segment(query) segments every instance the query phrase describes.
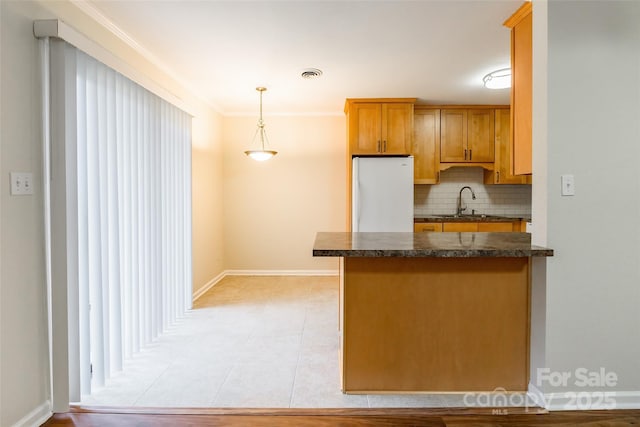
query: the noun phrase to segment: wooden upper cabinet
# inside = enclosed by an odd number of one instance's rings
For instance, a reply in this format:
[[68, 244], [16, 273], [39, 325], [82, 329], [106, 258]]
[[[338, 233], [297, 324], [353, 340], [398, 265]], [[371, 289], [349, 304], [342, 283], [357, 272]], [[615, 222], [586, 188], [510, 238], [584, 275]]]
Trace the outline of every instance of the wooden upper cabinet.
[[485, 171], [485, 184], [525, 184], [530, 183], [531, 177], [522, 175], [518, 176], [512, 174], [511, 169], [512, 160], [511, 151], [511, 143], [510, 108], [495, 109], [495, 159], [494, 170], [490, 171]]
[[396, 104], [382, 104], [382, 153], [387, 154], [407, 154], [411, 151], [413, 127], [413, 122], [414, 104], [407, 104], [400, 103]]
[[513, 159], [512, 163], [513, 169], [513, 174], [518, 175], [532, 174], [532, 9], [531, 2], [526, 2], [509, 18], [504, 22], [504, 26], [511, 28], [511, 58], [512, 80], [511, 97], [512, 153]]
[[494, 162], [494, 156], [495, 137], [494, 126], [494, 115], [495, 113], [493, 109], [482, 109], [478, 110], [468, 110], [467, 116], [468, 124], [468, 155], [467, 157], [469, 162]]
[[441, 114], [441, 126], [440, 161], [444, 163], [490, 163], [494, 161], [494, 109], [442, 109]]
[[349, 150], [351, 155], [370, 154], [386, 155], [409, 154], [411, 150], [413, 131], [413, 106], [415, 102], [415, 98], [395, 98], [390, 100], [380, 99], [348, 99], [345, 108], [347, 114]]
[[356, 103], [350, 106], [349, 115], [349, 139], [350, 151], [354, 153], [374, 153], [378, 152], [381, 140], [381, 130], [382, 108], [381, 104], [365, 103]]
[[424, 109], [416, 108], [414, 112], [414, 123], [413, 146], [411, 153], [414, 157], [414, 184], [436, 184], [439, 180], [440, 138], [440, 109]]
[[463, 162], [466, 160], [467, 130], [467, 111], [459, 109], [451, 110], [446, 109], [441, 111], [441, 158], [441, 162]]

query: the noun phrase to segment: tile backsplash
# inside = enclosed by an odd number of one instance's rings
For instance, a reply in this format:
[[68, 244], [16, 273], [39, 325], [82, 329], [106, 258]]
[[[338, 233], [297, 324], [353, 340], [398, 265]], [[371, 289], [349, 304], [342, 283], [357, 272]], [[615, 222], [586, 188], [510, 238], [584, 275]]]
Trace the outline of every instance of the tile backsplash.
[[499, 215], [519, 217], [531, 217], [531, 185], [484, 185], [483, 180], [483, 169], [474, 167], [455, 167], [441, 172], [440, 184], [434, 185], [414, 185], [414, 214], [418, 216], [444, 214], [455, 214], [457, 202], [460, 189], [467, 184], [475, 191], [476, 199], [472, 200], [471, 193], [466, 189], [462, 195], [463, 207], [467, 206], [466, 214], [470, 214], [474, 209], [476, 214]]

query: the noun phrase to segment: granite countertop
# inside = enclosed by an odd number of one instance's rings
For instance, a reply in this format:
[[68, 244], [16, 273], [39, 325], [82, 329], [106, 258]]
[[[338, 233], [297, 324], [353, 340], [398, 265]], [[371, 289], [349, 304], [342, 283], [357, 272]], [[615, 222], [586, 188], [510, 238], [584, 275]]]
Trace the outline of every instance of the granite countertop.
[[441, 215], [418, 215], [414, 216], [414, 223], [432, 223], [455, 222], [502, 222], [525, 221], [529, 222], [530, 218], [526, 217], [490, 215], [483, 215], [479, 214], [469, 215], [459, 215], [461, 216], [443, 214]]
[[530, 233], [476, 232], [423, 233], [381, 232], [359, 232], [355, 233], [341, 232], [318, 232], [316, 238], [313, 249], [313, 256], [362, 257], [508, 257], [553, 256], [553, 250], [546, 248], [532, 245]]

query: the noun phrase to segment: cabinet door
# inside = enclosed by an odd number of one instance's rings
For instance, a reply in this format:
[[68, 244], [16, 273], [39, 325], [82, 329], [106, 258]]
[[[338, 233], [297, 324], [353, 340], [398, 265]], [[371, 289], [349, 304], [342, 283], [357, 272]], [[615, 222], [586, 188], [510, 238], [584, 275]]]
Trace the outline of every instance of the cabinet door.
[[462, 162], [466, 161], [467, 153], [467, 110], [455, 109], [451, 110], [443, 109], [441, 112], [441, 141], [440, 145], [441, 155], [440, 162]]
[[382, 104], [382, 145], [381, 152], [385, 154], [406, 154], [410, 153], [412, 144], [413, 122], [413, 104], [395, 103]]
[[516, 176], [511, 174], [511, 140], [510, 117], [510, 109], [497, 109], [495, 112], [495, 154], [494, 183], [499, 184], [527, 184], [527, 176]]
[[511, 96], [512, 118], [513, 175], [532, 174], [532, 22], [531, 3], [527, 2], [505, 22], [505, 26], [511, 27], [511, 55], [512, 83]]
[[350, 107], [349, 114], [349, 131], [349, 142], [351, 154], [375, 154], [381, 152], [381, 128], [382, 106], [378, 103], [355, 103]]
[[477, 110], [468, 110], [467, 114], [468, 122], [468, 135], [467, 144], [468, 154], [466, 160], [469, 162], [494, 162], [495, 138], [494, 124], [495, 120], [494, 110], [490, 109], [479, 109]]
[[477, 224], [478, 230], [480, 232], [513, 232], [513, 222], [490, 222], [482, 223], [482, 222]]
[[414, 111], [414, 129], [412, 154], [414, 157], [414, 184], [438, 184], [439, 164], [440, 134], [440, 110], [436, 109], [428, 110], [419, 109]]
[[423, 232], [442, 232], [442, 224], [440, 223], [415, 223], [414, 226], [414, 232], [418, 233]]
[[443, 232], [474, 232], [478, 231], [478, 223], [474, 222], [457, 222], [455, 223], [443, 223]]

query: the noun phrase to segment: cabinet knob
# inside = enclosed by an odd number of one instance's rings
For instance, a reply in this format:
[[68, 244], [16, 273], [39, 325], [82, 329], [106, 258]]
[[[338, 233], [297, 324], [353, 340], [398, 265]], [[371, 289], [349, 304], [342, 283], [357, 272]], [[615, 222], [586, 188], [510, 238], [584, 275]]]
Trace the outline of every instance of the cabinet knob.
[[464, 149], [464, 160], [468, 159], [467, 158], [467, 149]]
[[387, 150], [387, 142], [388, 141], [384, 140], [383, 145], [383, 152], [386, 152]]
[[377, 152], [381, 152], [381, 143], [379, 140], [377, 143]]
[[470, 149], [469, 152], [469, 160], [472, 160], [472, 149]]
[[498, 182], [499, 184], [500, 180], [500, 172], [498, 171], [496, 171], [496, 182]]

